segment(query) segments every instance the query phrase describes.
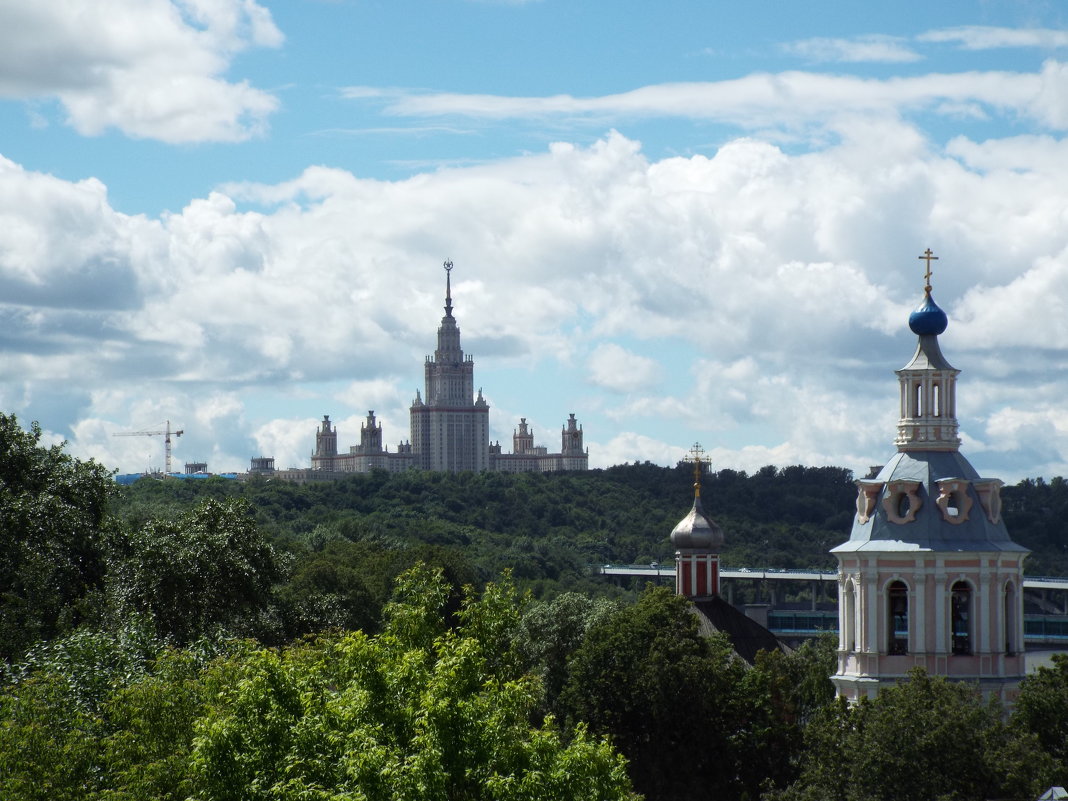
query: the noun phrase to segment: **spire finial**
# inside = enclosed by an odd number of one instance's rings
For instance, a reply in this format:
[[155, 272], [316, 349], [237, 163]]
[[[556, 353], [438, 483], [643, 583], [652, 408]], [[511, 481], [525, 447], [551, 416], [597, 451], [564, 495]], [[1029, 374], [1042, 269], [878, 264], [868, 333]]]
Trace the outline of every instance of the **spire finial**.
[[931, 269], [931, 261], [938, 260], [939, 257], [935, 256], [930, 248], [927, 248], [923, 255], [919, 256], [918, 259], [926, 261], [925, 284], [925, 293], [930, 294], [932, 288], [931, 286], [930, 279], [932, 274]]
[[453, 262], [447, 258], [443, 265], [447, 275], [447, 281], [446, 304], [445, 306], [446, 316], [451, 316], [452, 309], [451, 294], [451, 272], [453, 268]]
[[702, 456], [704, 451], [699, 442], [695, 442], [688, 453], [692, 454], [686, 459], [694, 462], [694, 486], [695, 498], [700, 498], [700, 485]]

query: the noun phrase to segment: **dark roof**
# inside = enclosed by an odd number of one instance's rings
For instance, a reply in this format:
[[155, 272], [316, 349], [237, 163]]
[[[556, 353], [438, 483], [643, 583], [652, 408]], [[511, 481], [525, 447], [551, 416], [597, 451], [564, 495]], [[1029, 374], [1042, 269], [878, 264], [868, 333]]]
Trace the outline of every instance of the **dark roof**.
[[758, 651], [787, 650], [786, 646], [770, 631], [718, 596], [692, 601], [692, 606], [699, 622], [699, 630], [702, 635], [707, 636], [715, 632], [722, 632], [727, 635], [736, 653], [751, 666], [754, 662]]

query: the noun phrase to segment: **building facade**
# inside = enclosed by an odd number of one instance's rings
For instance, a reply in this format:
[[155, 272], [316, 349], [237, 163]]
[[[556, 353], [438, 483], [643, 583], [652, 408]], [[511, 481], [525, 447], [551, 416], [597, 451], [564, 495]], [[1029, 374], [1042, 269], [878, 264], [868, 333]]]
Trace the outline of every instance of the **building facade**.
[[567, 470], [588, 470], [588, 453], [583, 446], [583, 430], [572, 412], [567, 422], [561, 429], [561, 450], [557, 453], [549, 453], [547, 447], [534, 445], [534, 435], [525, 418], [521, 418], [518, 428], [513, 431], [513, 453], [503, 453], [499, 441], [489, 446], [489, 470], [501, 472], [549, 472]]
[[347, 453], [338, 453], [336, 428], [332, 425], [328, 415], [324, 415], [320, 428], [316, 432], [316, 448], [311, 458], [312, 470], [321, 472], [338, 473], [368, 472], [374, 469], [382, 469], [392, 472], [408, 469], [412, 466], [411, 445], [406, 442], [400, 442], [393, 453], [383, 446], [381, 423], [376, 420], [374, 410], [369, 410], [365, 421], [361, 426], [360, 443], [350, 447]]
[[701, 502], [702, 450], [698, 443], [692, 449], [694, 472], [694, 498], [691, 510], [671, 531], [670, 540], [675, 549], [676, 573], [676, 594], [688, 599], [697, 619], [698, 631], [705, 637], [718, 632], [725, 634], [730, 641], [734, 652], [748, 664], [755, 664], [758, 652], [782, 650], [782, 645], [774, 635], [758, 622], [737, 609], [720, 595], [720, 555], [725, 539], [723, 531], [706, 513]]
[[359, 444], [350, 447], [348, 452], [338, 452], [338, 431], [326, 414], [316, 433], [315, 449], [311, 457], [312, 476], [302, 476], [300, 470], [287, 470], [284, 477], [293, 480], [319, 480], [351, 473], [382, 469], [393, 472], [412, 468], [452, 472], [468, 471], [539, 472], [588, 469], [588, 453], [583, 444], [583, 431], [573, 412], [561, 428], [561, 452], [551, 454], [546, 447], [534, 445], [534, 434], [523, 417], [513, 436], [513, 453], [503, 453], [499, 442], [491, 444], [489, 440], [489, 406], [480, 389], [475, 391], [473, 358], [462, 351], [459, 327], [453, 313], [451, 290], [452, 262], [445, 263], [446, 278], [445, 313], [437, 330], [437, 348], [424, 362], [424, 389], [417, 392], [410, 408], [410, 439], [399, 443], [392, 452], [384, 445], [382, 426], [371, 409], [361, 427]]
[[[909, 317], [909, 326], [919, 339], [912, 360], [897, 372], [900, 388], [900, 415], [895, 442], [897, 453], [875, 476], [858, 481], [857, 512], [848, 541], [832, 549], [839, 564], [839, 640], [837, 672], [832, 678], [840, 694], [851, 700], [874, 696], [880, 687], [901, 680], [914, 666], [924, 667], [928, 673], [977, 683], [983, 692], [1012, 703], [1025, 670], [1023, 651], [1023, 560], [1028, 551], [1012, 541], [1001, 517], [1000, 479], [981, 477], [962, 454], [955, 415], [957, 371], [941, 353], [937, 337], [947, 329], [948, 318], [932, 299], [929, 268], [924, 301]], [[922, 258], [933, 259], [929, 249]]]
[[445, 313], [437, 331], [437, 347], [433, 355], [426, 357], [424, 368], [425, 378], [425, 400], [418, 392], [410, 408], [410, 419], [413, 466], [419, 469], [453, 472], [466, 471], [484, 471], [489, 469], [489, 408], [480, 388], [476, 396], [474, 390], [474, 359], [463, 352], [460, 341], [460, 331], [452, 312], [451, 283], [452, 261], [446, 261], [445, 266], [447, 278]]

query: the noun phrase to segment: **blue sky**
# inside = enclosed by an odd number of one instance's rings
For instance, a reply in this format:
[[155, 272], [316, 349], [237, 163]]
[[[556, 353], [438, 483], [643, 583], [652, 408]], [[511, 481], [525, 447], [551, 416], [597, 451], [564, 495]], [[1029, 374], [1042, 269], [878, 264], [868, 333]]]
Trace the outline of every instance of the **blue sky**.
[[669, 465], [699, 439], [717, 466], [753, 470], [765, 464], [837, 464], [859, 472], [890, 457], [898, 408], [894, 371], [912, 355], [906, 315], [922, 298], [922, 250], [936, 251], [935, 297], [952, 319], [942, 347], [961, 374], [958, 406], [967, 455], [983, 473], [1008, 479], [1068, 473], [1068, 315], [1068, 16], [1062, 3], [717, 3], [248, 0], [71, 0], [37, 4], [0, 0], [0, 407], [122, 472], [161, 466], [162, 443], [110, 435], [170, 420], [184, 431], [175, 460], [207, 460], [212, 470], [244, 469], [253, 455], [273, 455], [281, 466], [308, 464], [316, 420], [330, 413], [344, 447], [355, 442], [366, 410], [376, 409], [391, 445], [407, 437], [407, 413], [442, 312], [443, 260], [454, 260], [454, 299], [464, 344], [492, 408], [491, 429], [507, 448], [520, 415], [533, 423], [537, 442], [557, 448], [559, 427], [572, 411], [584, 425], [592, 465], [645, 459]]

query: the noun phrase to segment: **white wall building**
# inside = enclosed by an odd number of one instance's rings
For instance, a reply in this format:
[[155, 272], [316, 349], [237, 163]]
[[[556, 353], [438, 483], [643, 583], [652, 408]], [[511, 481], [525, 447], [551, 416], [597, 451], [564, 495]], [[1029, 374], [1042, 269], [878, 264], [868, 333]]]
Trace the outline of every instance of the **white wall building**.
[[840, 694], [851, 700], [874, 695], [880, 687], [901, 680], [914, 665], [933, 675], [976, 682], [986, 695], [995, 695], [1012, 703], [1024, 674], [1022, 584], [1025, 549], [1012, 541], [1001, 518], [1000, 479], [982, 478], [959, 451], [958, 423], [955, 416], [957, 371], [940, 352], [938, 337], [948, 326], [948, 318], [932, 299], [928, 268], [924, 302], [909, 317], [909, 327], [919, 337], [915, 354], [907, 365], [898, 371], [901, 412], [895, 444], [898, 452], [873, 478], [858, 480], [857, 513], [848, 541], [832, 549], [839, 562], [839, 643], [837, 672], [832, 678]]

